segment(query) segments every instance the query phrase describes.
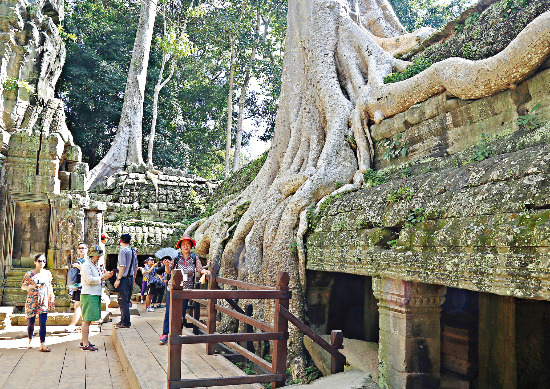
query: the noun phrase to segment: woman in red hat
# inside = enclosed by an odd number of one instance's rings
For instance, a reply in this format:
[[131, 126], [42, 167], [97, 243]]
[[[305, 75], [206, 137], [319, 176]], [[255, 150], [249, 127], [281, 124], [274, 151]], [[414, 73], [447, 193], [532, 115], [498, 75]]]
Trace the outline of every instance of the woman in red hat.
[[[201, 262], [195, 254], [190, 251], [192, 247], [196, 247], [196, 242], [190, 237], [184, 234], [176, 244], [176, 249], [180, 249], [180, 252], [178, 256], [175, 260], [164, 260], [164, 267], [160, 267], [156, 272], [160, 274], [164, 273], [171, 274], [172, 269], [180, 269], [183, 274], [183, 289], [192, 289], [193, 286], [195, 270], [201, 274], [210, 274], [210, 271], [203, 268]], [[170, 283], [168, 283], [168, 292], [166, 298], [166, 309], [163, 327], [163, 333], [159, 340], [159, 344], [166, 344], [168, 340], [169, 328], [170, 294]], [[185, 299], [182, 301], [183, 305], [183, 323], [187, 322], [186, 321], [185, 317], [189, 299]]]

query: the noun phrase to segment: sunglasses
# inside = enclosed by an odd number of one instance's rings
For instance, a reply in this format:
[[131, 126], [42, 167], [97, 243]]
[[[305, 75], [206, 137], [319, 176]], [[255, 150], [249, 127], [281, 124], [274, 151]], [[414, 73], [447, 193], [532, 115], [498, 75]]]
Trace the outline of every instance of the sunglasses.
[[84, 250], [88, 248], [85, 247], [78, 247], [79, 250]]
[[38, 260], [35, 262], [42, 263], [46, 263], [46, 260]]

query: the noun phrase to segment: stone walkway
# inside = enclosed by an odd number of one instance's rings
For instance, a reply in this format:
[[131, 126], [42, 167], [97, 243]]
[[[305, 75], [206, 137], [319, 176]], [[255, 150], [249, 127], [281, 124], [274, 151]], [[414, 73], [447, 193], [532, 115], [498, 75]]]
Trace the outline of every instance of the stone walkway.
[[48, 353], [38, 352], [39, 339], [33, 339], [33, 349], [26, 349], [27, 341], [25, 333], [26, 327], [12, 327], [11, 332], [0, 336], [13, 338], [8, 340], [0, 340], [0, 388], [11, 389], [20, 389], [32, 387], [77, 389], [84, 388], [104, 388], [121, 389], [130, 387], [127, 382], [116, 352], [112, 344], [111, 323], [102, 324], [101, 333], [98, 325], [93, 326], [90, 340], [100, 350], [96, 352], [84, 352], [79, 348], [80, 338], [80, 333], [68, 333], [64, 332], [65, 327], [48, 327], [48, 334], [46, 340], [52, 351]]
[[[100, 325], [92, 325], [90, 340], [100, 350], [96, 352], [82, 351], [79, 347], [81, 332], [68, 333], [65, 326], [49, 326], [46, 341], [52, 351], [48, 353], [38, 352], [39, 340], [37, 334], [33, 341], [34, 348], [27, 349], [26, 326], [13, 326], [6, 330], [0, 332], [0, 389], [20, 389], [38, 386], [49, 389], [58, 388], [76, 389], [85, 388], [139, 389], [144, 388], [158, 389], [166, 388], [168, 357], [168, 347], [157, 342], [161, 334], [165, 308], [158, 309], [154, 312], [145, 312], [143, 304], [138, 304], [140, 316], [132, 316], [132, 328], [126, 329], [114, 330], [111, 322]], [[207, 378], [241, 376], [246, 374], [221, 355], [206, 355], [204, 344], [182, 345], [182, 378]], [[232, 389], [263, 389], [260, 384], [222, 387]], [[114, 322], [120, 318], [114, 317]]]

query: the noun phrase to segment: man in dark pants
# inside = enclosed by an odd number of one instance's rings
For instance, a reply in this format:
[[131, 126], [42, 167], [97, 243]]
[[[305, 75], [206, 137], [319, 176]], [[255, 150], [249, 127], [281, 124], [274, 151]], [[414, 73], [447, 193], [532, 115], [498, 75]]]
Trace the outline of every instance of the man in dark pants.
[[120, 243], [121, 249], [118, 256], [118, 267], [117, 278], [114, 285], [118, 292], [118, 302], [121, 314], [121, 319], [119, 323], [115, 324], [115, 328], [129, 328], [131, 324], [130, 319], [130, 314], [129, 310], [131, 297], [137, 265], [137, 261], [135, 260], [133, 251], [130, 247], [131, 237], [129, 234], [122, 234], [120, 238]]

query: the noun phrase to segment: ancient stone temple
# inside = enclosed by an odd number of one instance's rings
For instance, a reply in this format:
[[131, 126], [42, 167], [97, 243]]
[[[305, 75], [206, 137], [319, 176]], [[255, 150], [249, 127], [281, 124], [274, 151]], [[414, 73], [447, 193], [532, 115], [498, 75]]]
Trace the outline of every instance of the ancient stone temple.
[[445, 92], [371, 127], [376, 152], [375, 171], [367, 172], [363, 189], [328, 197], [311, 218], [314, 227], [307, 237], [307, 299], [310, 324], [326, 334], [337, 328], [343, 329], [345, 336], [378, 345], [378, 384], [383, 388], [544, 388], [549, 383], [550, 339], [547, 323], [550, 313], [550, 272], [549, 267], [550, 217], [550, 59], [529, 78], [513, 88], [492, 96], [476, 100], [459, 100]]
[[[54, 96], [54, 89], [65, 60], [65, 50], [57, 26], [63, 18], [63, 1], [10, 1], [1, 3], [2, 32], [0, 78], [2, 82], [1, 110], [2, 152], [0, 176], [0, 277], [3, 281], [2, 304], [20, 304], [24, 293], [19, 287], [24, 270], [33, 266], [33, 257], [38, 253], [46, 253], [49, 266], [59, 278], [56, 283], [59, 296], [65, 296], [64, 286], [58, 282], [64, 279], [64, 274], [54, 270], [66, 267], [74, 253], [75, 245], [87, 236], [98, 235], [101, 228], [101, 218], [93, 217], [87, 218], [88, 213], [96, 214], [95, 204], [90, 201], [83, 189], [85, 175], [88, 169], [87, 164], [81, 162], [81, 150], [74, 143], [65, 123], [65, 116], [62, 102]], [[68, 306], [66, 299], [60, 297], [58, 306]]]
[[0, 1], [1, 35], [0, 78], [2, 82], [2, 96], [0, 100], [2, 143], [0, 160], [0, 304], [23, 306], [26, 293], [20, 289], [23, 274], [33, 266], [33, 258], [38, 253], [46, 253], [49, 268], [55, 276], [57, 306], [67, 310], [69, 306], [65, 277], [69, 264], [75, 260], [77, 243], [98, 244], [102, 232], [108, 232], [114, 237], [107, 249], [115, 267], [118, 250], [118, 236], [125, 232], [132, 234], [134, 247], [138, 248], [141, 259], [153, 255], [159, 248], [174, 245], [175, 236], [185, 228], [183, 221], [197, 216], [205, 210], [205, 198], [217, 184], [172, 168], [155, 175], [146, 175], [144, 169], [133, 167], [109, 178], [91, 194], [84, 190], [84, 182], [88, 168], [66, 125], [63, 102], [54, 97], [54, 90], [65, 60], [65, 47], [57, 27], [63, 18], [63, 1]]

